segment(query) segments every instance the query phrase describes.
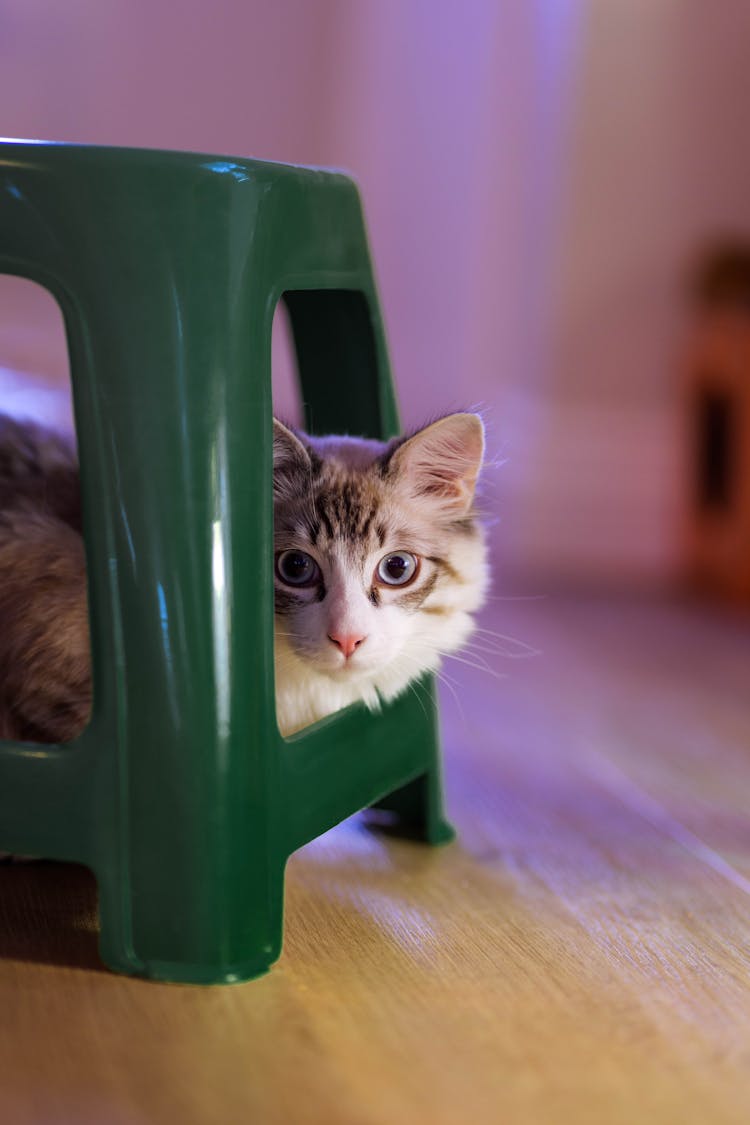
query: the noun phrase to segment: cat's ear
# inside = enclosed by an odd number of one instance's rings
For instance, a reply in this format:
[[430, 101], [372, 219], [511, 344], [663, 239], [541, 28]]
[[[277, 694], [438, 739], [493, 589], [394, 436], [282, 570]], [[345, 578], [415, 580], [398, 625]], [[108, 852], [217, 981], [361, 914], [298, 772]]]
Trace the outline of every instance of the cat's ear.
[[388, 462], [389, 473], [396, 473], [413, 497], [436, 502], [456, 515], [465, 515], [471, 506], [484, 452], [484, 428], [481, 420], [476, 414], [460, 413], [447, 416], [420, 431], [398, 446]]
[[299, 493], [299, 474], [309, 475], [311, 467], [310, 456], [305, 446], [293, 432], [274, 418], [273, 423], [273, 475], [275, 500], [290, 498]]

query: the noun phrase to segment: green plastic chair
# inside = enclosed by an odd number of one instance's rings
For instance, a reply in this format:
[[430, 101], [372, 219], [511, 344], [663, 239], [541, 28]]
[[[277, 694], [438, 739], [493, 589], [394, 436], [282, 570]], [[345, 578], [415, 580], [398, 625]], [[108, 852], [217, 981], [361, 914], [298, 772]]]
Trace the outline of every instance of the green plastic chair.
[[0, 849], [87, 864], [99, 884], [102, 959], [114, 970], [165, 980], [200, 983], [241, 981], [266, 971], [281, 949], [284, 866], [289, 854], [357, 810], [376, 804], [390, 812], [404, 832], [435, 844], [452, 838], [442, 810], [436, 711], [409, 693], [375, 717], [356, 705], [286, 741], [278, 733], [274, 706], [271, 325], [277, 302], [283, 298], [290, 314], [308, 426], [318, 433], [339, 431], [384, 438], [398, 431], [397, 413], [358, 193], [350, 179], [335, 172], [217, 156], [25, 142], [0, 144], [0, 272], [31, 278], [51, 291], [64, 311], [80, 457], [92, 638], [94, 705], [90, 726], [74, 744], [53, 747], [0, 742]]

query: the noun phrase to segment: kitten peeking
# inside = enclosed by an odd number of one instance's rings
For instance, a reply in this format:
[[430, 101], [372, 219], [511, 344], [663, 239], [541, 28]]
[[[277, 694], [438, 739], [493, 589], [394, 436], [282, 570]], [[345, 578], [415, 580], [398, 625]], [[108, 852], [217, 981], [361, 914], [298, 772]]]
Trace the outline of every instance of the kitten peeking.
[[[358, 700], [372, 709], [400, 694], [425, 672], [437, 670], [442, 656], [456, 651], [469, 637], [488, 582], [484, 540], [472, 503], [483, 454], [483, 425], [476, 415], [455, 413], [410, 436], [385, 443], [348, 437], [311, 437], [274, 421], [274, 566], [276, 706], [279, 729], [285, 736]], [[84, 729], [92, 706], [85, 564], [75, 454], [64, 439], [41, 427], [0, 415], [0, 738], [42, 742], [69, 742]]]
[[437, 670], [442, 656], [460, 648], [474, 628], [470, 615], [481, 606], [488, 581], [484, 538], [473, 509], [474, 492], [483, 457], [484, 437], [481, 420], [474, 414], [454, 414], [407, 438], [384, 443], [346, 437], [313, 438], [274, 422], [275, 601], [277, 717], [282, 734], [289, 734], [358, 700], [372, 709], [400, 694], [425, 672]]

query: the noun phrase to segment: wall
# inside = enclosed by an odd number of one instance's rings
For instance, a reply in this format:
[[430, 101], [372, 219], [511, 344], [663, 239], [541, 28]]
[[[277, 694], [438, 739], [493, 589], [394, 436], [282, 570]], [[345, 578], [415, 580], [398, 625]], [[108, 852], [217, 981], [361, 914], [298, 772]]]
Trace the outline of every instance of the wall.
[[[414, 0], [285, 0], [274, 3], [182, 0], [179, 20], [168, 0], [0, 0], [0, 126], [7, 135], [209, 150], [347, 167], [362, 184], [405, 422], [413, 424], [438, 411], [479, 404], [489, 419], [493, 463], [486, 488], [502, 586], [520, 581], [542, 590], [558, 582], [662, 584], [678, 568], [678, 526], [683, 473], [677, 390], [681, 270], [697, 242], [722, 227], [746, 230], [750, 221], [750, 153], [744, 139], [744, 109], [750, 101], [750, 8], [740, 0], [709, 5], [693, 0], [470, 0], [462, 5]], [[0, 357], [32, 370], [54, 370], [55, 362], [22, 301], [0, 284]]]

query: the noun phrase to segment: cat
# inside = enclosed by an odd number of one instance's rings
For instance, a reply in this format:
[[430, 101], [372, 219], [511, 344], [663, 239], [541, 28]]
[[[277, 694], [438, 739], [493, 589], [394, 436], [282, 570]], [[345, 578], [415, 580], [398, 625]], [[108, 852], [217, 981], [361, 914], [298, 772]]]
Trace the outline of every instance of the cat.
[[[273, 421], [275, 660], [277, 721], [282, 735], [289, 735], [357, 700], [373, 710], [406, 690], [421, 674], [438, 669], [442, 654], [458, 650], [473, 629], [472, 615], [483, 603], [488, 577], [485, 541], [473, 502], [484, 449], [484, 430], [477, 414], [450, 414], [412, 435], [383, 442], [347, 437], [313, 437]], [[91, 681], [85, 562], [75, 448], [64, 437], [35, 424], [0, 415], [0, 738], [45, 743], [69, 742], [85, 728], [91, 709]]]

